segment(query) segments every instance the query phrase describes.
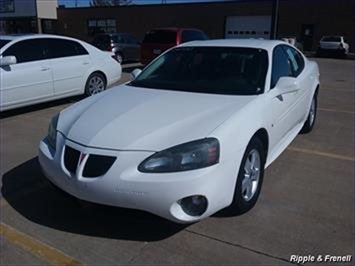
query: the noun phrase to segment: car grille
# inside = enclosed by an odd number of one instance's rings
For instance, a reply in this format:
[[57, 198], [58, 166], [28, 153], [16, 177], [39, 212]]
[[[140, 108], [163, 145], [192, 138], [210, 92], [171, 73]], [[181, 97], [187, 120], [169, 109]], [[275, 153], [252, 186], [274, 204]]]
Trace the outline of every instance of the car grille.
[[92, 178], [96, 177], [101, 176], [107, 173], [107, 172], [116, 160], [116, 157], [108, 156], [97, 155], [91, 154], [88, 159], [85, 165], [83, 172], [83, 177]]
[[[101, 176], [107, 173], [107, 172], [116, 160], [116, 157], [99, 155], [94, 154], [90, 154], [85, 164], [82, 176], [88, 178], [92, 178]], [[64, 156], [64, 164], [66, 168], [70, 173], [75, 174], [81, 154], [81, 152], [69, 146], [66, 146]]]
[[68, 146], [65, 147], [64, 160], [64, 164], [66, 168], [69, 172], [74, 173], [76, 172], [76, 170], [80, 156], [80, 152], [79, 151]]

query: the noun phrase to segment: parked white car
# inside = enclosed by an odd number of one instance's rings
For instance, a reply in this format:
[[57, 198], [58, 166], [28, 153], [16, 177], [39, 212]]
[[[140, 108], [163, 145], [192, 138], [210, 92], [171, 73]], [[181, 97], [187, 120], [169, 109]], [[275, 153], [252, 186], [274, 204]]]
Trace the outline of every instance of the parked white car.
[[325, 36], [321, 38], [319, 45], [318, 52], [317, 50], [318, 55], [321, 55], [328, 52], [335, 53], [345, 56], [349, 53], [349, 44], [345, 42], [345, 40], [343, 36]]
[[264, 169], [281, 154], [300, 131], [310, 132], [315, 124], [319, 78], [318, 64], [308, 59], [292, 46], [281, 41], [255, 40], [212, 40], [190, 42], [171, 49], [152, 62], [139, 74], [139, 70], [134, 70], [135, 79], [131, 82], [77, 103], [56, 115], [51, 121], [47, 137], [39, 144], [39, 161], [44, 173], [50, 181], [63, 190], [80, 199], [103, 204], [144, 210], [180, 223], [189, 223], [205, 218], [226, 207], [240, 213], [245, 212], [252, 208], [258, 199], [263, 179]]
[[21, 36], [0, 36], [0, 111], [52, 100], [80, 94], [93, 95], [106, 89], [106, 87], [118, 81], [121, 76], [121, 65], [111, 57], [115, 54], [108, 52], [103, 52], [87, 43], [76, 39], [52, 35], [25, 35]]

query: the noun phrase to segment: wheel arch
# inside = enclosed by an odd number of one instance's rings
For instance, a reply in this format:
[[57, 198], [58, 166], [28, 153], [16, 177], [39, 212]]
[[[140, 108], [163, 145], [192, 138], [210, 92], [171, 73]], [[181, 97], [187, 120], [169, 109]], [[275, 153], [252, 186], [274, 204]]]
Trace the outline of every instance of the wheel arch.
[[99, 70], [94, 70], [96, 71], [92, 71], [89, 75], [88, 74], [87, 81], [91, 75], [92, 77], [92, 75], [98, 73], [96, 74], [100, 74], [104, 77], [105, 81], [105, 85], [107, 85], [107, 77], [105, 73], [103, 71]]
[[265, 156], [265, 162], [266, 160], [268, 155], [269, 147], [269, 135], [266, 129], [264, 128], [260, 128], [260, 129], [256, 131], [249, 142], [253, 140], [254, 138], [258, 138], [262, 143], [264, 148]]

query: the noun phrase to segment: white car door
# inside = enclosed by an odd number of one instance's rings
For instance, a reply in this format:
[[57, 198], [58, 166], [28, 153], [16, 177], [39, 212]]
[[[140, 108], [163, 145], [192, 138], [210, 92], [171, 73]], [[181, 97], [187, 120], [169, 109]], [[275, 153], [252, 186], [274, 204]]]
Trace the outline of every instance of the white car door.
[[299, 90], [293, 91], [289, 91], [278, 82], [281, 77], [293, 77], [293, 71], [288, 57], [283, 47], [280, 45], [275, 47], [273, 53], [272, 71], [271, 78], [271, 88], [268, 92], [268, 97], [271, 104], [272, 112], [272, 124], [271, 128], [272, 132], [270, 142], [270, 147], [273, 147], [279, 143], [298, 123], [299, 115], [296, 110], [297, 108], [297, 103], [299, 96]]
[[91, 67], [92, 63], [90, 55], [82, 45], [78, 42], [70, 40], [55, 38], [49, 38], [47, 39], [53, 72], [53, 76], [54, 92], [56, 96], [63, 95], [72, 95], [82, 93], [84, 92], [85, 83], [84, 76]]
[[309, 111], [309, 106], [311, 97], [312, 97], [311, 93], [313, 93], [312, 88], [314, 81], [314, 75], [305, 69], [305, 63], [304, 59], [300, 53], [295, 49], [289, 46], [282, 46], [285, 50], [293, 73], [293, 77], [297, 78], [297, 80], [299, 87], [299, 91], [294, 95], [296, 96], [294, 104], [293, 111], [297, 115], [296, 119], [296, 124], [301, 123], [305, 118]]
[[50, 60], [46, 59], [44, 45], [42, 39], [29, 39], [14, 43], [3, 52], [2, 57], [9, 56], [15, 56], [17, 60], [17, 63], [12, 65], [0, 67], [1, 109], [6, 109], [12, 107], [19, 107], [33, 102], [42, 101], [43, 99], [53, 97], [52, 69], [51, 68]]

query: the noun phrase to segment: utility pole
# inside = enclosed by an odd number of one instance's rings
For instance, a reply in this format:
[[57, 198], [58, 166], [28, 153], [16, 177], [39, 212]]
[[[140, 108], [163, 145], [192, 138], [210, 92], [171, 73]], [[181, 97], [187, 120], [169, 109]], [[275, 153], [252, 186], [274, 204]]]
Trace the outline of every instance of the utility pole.
[[272, 7], [272, 17], [271, 28], [271, 32], [270, 39], [274, 39], [273, 40], [277, 38], [278, 27], [279, 9], [279, 0], [273, 0]]

